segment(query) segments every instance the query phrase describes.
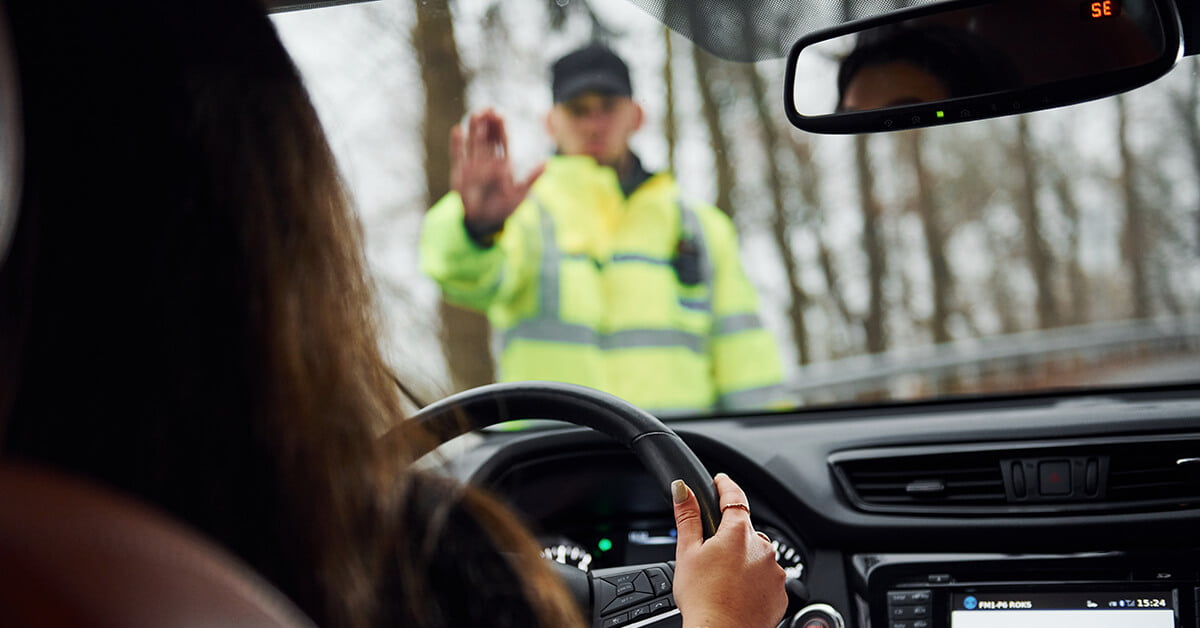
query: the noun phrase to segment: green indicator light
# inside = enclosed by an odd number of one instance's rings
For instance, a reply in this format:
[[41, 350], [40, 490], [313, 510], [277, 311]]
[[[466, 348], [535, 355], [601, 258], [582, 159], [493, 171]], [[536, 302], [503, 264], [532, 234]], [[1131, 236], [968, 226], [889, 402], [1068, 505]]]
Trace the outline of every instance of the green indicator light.
[[601, 538], [598, 542], [597, 546], [600, 551], [606, 552], [612, 549], [613, 543], [610, 539], [606, 538]]
[[945, 116], [944, 112], [942, 111], [937, 111], [936, 113], [936, 117], [939, 118], [944, 118]]

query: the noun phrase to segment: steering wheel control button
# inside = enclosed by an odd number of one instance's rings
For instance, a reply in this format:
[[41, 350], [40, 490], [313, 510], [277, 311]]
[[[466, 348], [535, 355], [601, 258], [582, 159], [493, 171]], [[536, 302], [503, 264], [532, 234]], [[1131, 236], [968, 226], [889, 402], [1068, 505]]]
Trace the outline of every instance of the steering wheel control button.
[[657, 593], [650, 580], [645, 572], [640, 572], [633, 582], [634, 590], [640, 593], [654, 594]]
[[624, 613], [619, 615], [603, 619], [602, 624], [603, 628], [615, 628], [629, 623], [630, 619], [629, 613]]
[[617, 596], [616, 591], [616, 587], [610, 583], [602, 579], [595, 579], [593, 587], [595, 595], [595, 606], [602, 609], [606, 608]]
[[654, 593], [660, 595], [670, 592], [672, 587], [671, 580], [665, 575], [661, 569], [655, 568], [647, 570], [649, 581]]
[[672, 600], [666, 598], [656, 600], [649, 605], [649, 610], [651, 614], [655, 614], [659, 612], [673, 608]]
[[606, 612], [621, 610], [645, 601], [653, 597], [649, 594], [635, 592], [627, 595], [618, 596], [602, 610]]
[[635, 588], [633, 583], [624, 583], [616, 586], [616, 596], [623, 596], [634, 592]]
[[929, 628], [929, 622], [923, 619], [919, 619], [912, 622], [912, 628]]
[[1043, 496], [1066, 496], [1071, 494], [1071, 466], [1069, 461], [1065, 460], [1041, 462], [1038, 467], [1040, 491]]
[[624, 584], [632, 584], [638, 576], [642, 575], [642, 571], [631, 572], [613, 575], [607, 575], [603, 577], [604, 580], [618, 587]]
[[634, 608], [629, 614], [630, 620], [635, 620], [649, 616], [651, 612], [649, 605]]

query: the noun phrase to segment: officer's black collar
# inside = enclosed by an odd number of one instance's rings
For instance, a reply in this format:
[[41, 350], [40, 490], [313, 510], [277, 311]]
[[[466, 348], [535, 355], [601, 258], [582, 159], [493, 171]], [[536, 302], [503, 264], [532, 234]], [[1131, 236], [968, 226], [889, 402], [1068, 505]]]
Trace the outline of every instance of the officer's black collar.
[[625, 172], [618, 172], [619, 182], [623, 193], [627, 198], [639, 187], [650, 178], [653, 176], [653, 173], [646, 171], [637, 155], [630, 151]]

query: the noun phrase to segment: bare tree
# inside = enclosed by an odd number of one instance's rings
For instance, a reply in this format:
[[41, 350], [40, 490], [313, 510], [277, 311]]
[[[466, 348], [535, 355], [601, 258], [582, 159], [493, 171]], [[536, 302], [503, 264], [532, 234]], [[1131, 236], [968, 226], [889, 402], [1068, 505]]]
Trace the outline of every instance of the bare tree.
[[1128, 269], [1132, 303], [1132, 315], [1136, 318], [1147, 318], [1153, 314], [1153, 308], [1148, 265], [1151, 252], [1147, 236], [1147, 209], [1141, 201], [1137, 187], [1137, 162], [1129, 141], [1129, 125], [1125, 97], [1120, 95], [1115, 98], [1117, 117], [1117, 138], [1121, 169], [1117, 182], [1121, 192], [1124, 208], [1124, 221], [1121, 237], [1121, 249], [1124, 265]]
[[923, 130], [913, 130], [899, 134], [898, 140], [900, 148], [911, 165], [916, 194], [914, 208], [921, 221], [929, 267], [933, 304], [933, 311], [930, 326], [934, 343], [943, 343], [951, 340], [948, 323], [951, 313], [954, 280], [946, 254], [946, 228], [942, 221], [941, 211], [934, 192], [934, 185], [923, 155]]
[[789, 305], [788, 314], [793, 340], [796, 346], [799, 365], [808, 364], [811, 360], [808, 333], [805, 318], [805, 310], [808, 305], [809, 298], [801, 283], [798, 262], [790, 242], [790, 234], [792, 223], [791, 215], [785, 196], [785, 183], [779, 160], [782, 144], [778, 128], [773, 122], [772, 110], [767, 101], [768, 97], [765, 82], [755, 66], [748, 65], [745, 73], [757, 117], [762, 123], [763, 140], [762, 147], [766, 158], [768, 183], [772, 201], [771, 229], [773, 238], [781, 256], [789, 294]]
[[[824, 217], [823, 204], [820, 191], [820, 167], [813, 154], [812, 146], [807, 139], [794, 134], [790, 140], [796, 160], [798, 178], [796, 184], [802, 201], [807, 210], [805, 220], [812, 232], [817, 245], [817, 257], [824, 281], [826, 294], [833, 311], [830, 315], [831, 320], [840, 319], [845, 327], [859, 324], [861, 319], [852, 312], [845, 298], [833, 251], [829, 248], [824, 232]], [[843, 347], [832, 352], [836, 354], [845, 354], [850, 347]]]
[[663, 66], [663, 79], [665, 86], [664, 133], [667, 144], [668, 169], [671, 173], [676, 171], [675, 157], [678, 131], [678, 123], [676, 118], [674, 86], [674, 61], [672, 41], [672, 32], [668, 27], [662, 28], [665, 51], [665, 56]]
[[[448, 140], [449, 130], [463, 118], [466, 110], [465, 97], [467, 81], [458, 52], [452, 16], [447, 0], [414, 0], [416, 23], [412, 31], [412, 44], [418, 59], [425, 96], [422, 136], [424, 151], [424, 170], [426, 178], [426, 206], [430, 207], [449, 190], [450, 158]], [[490, 331], [486, 316], [460, 308], [441, 300], [438, 305], [441, 327], [439, 334], [454, 388], [460, 390], [495, 381], [490, 347]]]
[[1039, 166], [1033, 150], [1026, 117], [1018, 115], [1016, 124], [1015, 153], [1019, 168], [1019, 176], [1015, 193], [1016, 199], [1025, 237], [1026, 258], [1036, 286], [1036, 307], [1039, 328], [1047, 329], [1059, 326], [1059, 316], [1054, 291], [1055, 261], [1043, 234], [1042, 211], [1037, 199], [1040, 182], [1038, 178]]
[[716, 205], [732, 217], [737, 214], [732, 201], [734, 184], [736, 180], [730, 144], [723, 127], [723, 116], [722, 105], [713, 87], [718, 69], [718, 61], [711, 55], [703, 50], [697, 45], [692, 45], [692, 57], [705, 125], [708, 131], [714, 157], [714, 168], [716, 175]]
[[867, 257], [869, 293], [868, 311], [863, 321], [868, 353], [877, 353], [885, 351], [888, 345], [885, 330], [885, 312], [883, 288], [886, 271], [886, 253], [881, 223], [882, 207], [875, 193], [875, 184], [870, 161], [868, 135], [859, 135], [854, 138], [855, 172], [862, 218], [862, 244]]
[[1068, 246], [1067, 275], [1071, 300], [1071, 310], [1070, 323], [1075, 324], [1084, 324], [1090, 320], [1090, 312], [1088, 279], [1082, 265], [1083, 243], [1081, 232], [1083, 222], [1080, 208], [1076, 200], [1074, 189], [1069, 179], [1060, 168], [1051, 168], [1051, 172], [1053, 189], [1067, 221], [1068, 231]]

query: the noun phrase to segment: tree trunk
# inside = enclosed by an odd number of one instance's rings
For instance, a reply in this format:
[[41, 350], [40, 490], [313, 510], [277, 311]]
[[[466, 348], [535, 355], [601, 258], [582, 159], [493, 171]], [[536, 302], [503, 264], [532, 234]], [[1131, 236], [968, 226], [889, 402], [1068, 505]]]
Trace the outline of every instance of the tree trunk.
[[1015, 251], [1008, 250], [1000, 235], [992, 230], [987, 230], [987, 239], [991, 261], [991, 271], [988, 278], [988, 292], [994, 300], [994, 306], [1001, 325], [1001, 334], [1006, 335], [1016, 334], [1023, 329], [1016, 307], [1017, 302], [1008, 279], [1008, 268], [1010, 264], [1016, 264], [1018, 255]]
[[[412, 42], [419, 62], [425, 94], [424, 118], [422, 128], [426, 182], [426, 206], [430, 207], [449, 190], [450, 157], [449, 152], [449, 130], [465, 116], [466, 79], [458, 53], [451, 12], [447, 0], [413, 0], [417, 20], [412, 32]], [[454, 388], [460, 390], [494, 381], [488, 322], [483, 315], [448, 304], [444, 300], [439, 303], [441, 326], [439, 334]]]
[[898, 139], [912, 167], [916, 186], [916, 210], [921, 220], [929, 265], [933, 304], [933, 313], [930, 326], [934, 343], [945, 343], [952, 339], [948, 328], [953, 290], [953, 277], [946, 254], [946, 234], [928, 170], [925, 165], [922, 149], [923, 131], [913, 130], [901, 134]]
[[1077, 325], [1085, 324], [1090, 318], [1088, 279], [1082, 265], [1083, 243], [1080, 233], [1082, 228], [1082, 216], [1071, 185], [1066, 174], [1055, 171], [1054, 180], [1054, 189], [1067, 220], [1070, 231], [1068, 239], [1069, 254], [1068, 271], [1071, 299], [1071, 323]]
[[880, 353], [887, 349], [883, 287], [886, 270], [885, 246], [880, 226], [881, 206], [874, 192], [874, 182], [870, 162], [868, 136], [859, 135], [854, 137], [855, 147], [855, 169], [862, 216], [863, 246], [867, 256], [868, 268], [869, 296], [868, 311], [864, 321], [867, 353]]
[[825, 284], [826, 293], [837, 315], [846, 327], [857, 324], [859, 319], [854, 315], [845, 299], [832, 251], [828, 247], [823, 233], [824, 227], [823, 206], [820, 190], [821, 175], [812, 153], [812, 148], [808, 141], [798, 136], [793, 136], [791, 143], [796, 158], [799, 178], [798, 185], [801, 197], [811, 218], [813, 235], [817, 243], [817, 254]]
[[673, 173], [677, 170], [675, 159], [678, 131], [675, 107], [674, 82], [674, 68], [672, 38], [672, 33], [669, 28], [663, 27], [663, 34], [665, 49], [665, 58], [663, 66], [663, 77], [665, 89], [664, 133], [667, 144], [668, 170]]
[[789, 240], [790, 227], [792, 222], [785, 198], [783, 177], [778, 161], [781, 145], [778, 130], [772, 122], [773, 118], [770, 107], [767, 102], [767, 89], [755, 66], [748, 65], [746, 75], [750, 84], [751, 95], [763, 134], [763, 149], [766, 157], [768, 181], [773, 207], [771, 225], [773, 238], [780, 252], [788, 288], [790, 303], [788, 313], [792, 335], [797, 349], [798, 363], [803, 366], [811, 361], [808, 335], [804, 313], [808, 303], [808, 296], [802, 286], [799, 275], [799, 265]]
[[1119, 180], [1124, 203], [1125, 219], [1122, 231], [1122, 254], [1131, 284], [1132, 314], [1135, 318], [1149, 318], [1153, 313], [1148, 272], [1149, 248], [1146, 233], [1147, 218], [1145, 214], [1146, 209], [1140, 201], [1137, 189], [1137, 164], [1128, 140], [1128, 123], [1124, 96], [1116, 96], [1118, 122], [1118, 140], [1121, 169]]
[[1020, 115], [1017, 120], [1016, 149], [1021, 176], [1017, 198], [1025, 239], [1026, 255], [1036, 288], [1036, 306], [1039, 329], [1053, 328], [1059, 324], [1059, 319], [1053, 284], [1054, 272], [1054, 260], [1042, 233], [1041, 210], [1036, 202], [1039, 183], [1037, 176], [1038, 166], [1032, 150], [1026, 118]]
[[732, 201], [732, 192], [736, 181], [731, 147], [722, 125], [722, 107], [713, 89], [714, 78], [717, 62], [713, 56], [703, 50], [697, 45], [692, 45], [693, 61], [697, 83], [700, 94], [703, 115], [713, 151], [716, 176], [716, 205], [733, 219], [737, 213]]

